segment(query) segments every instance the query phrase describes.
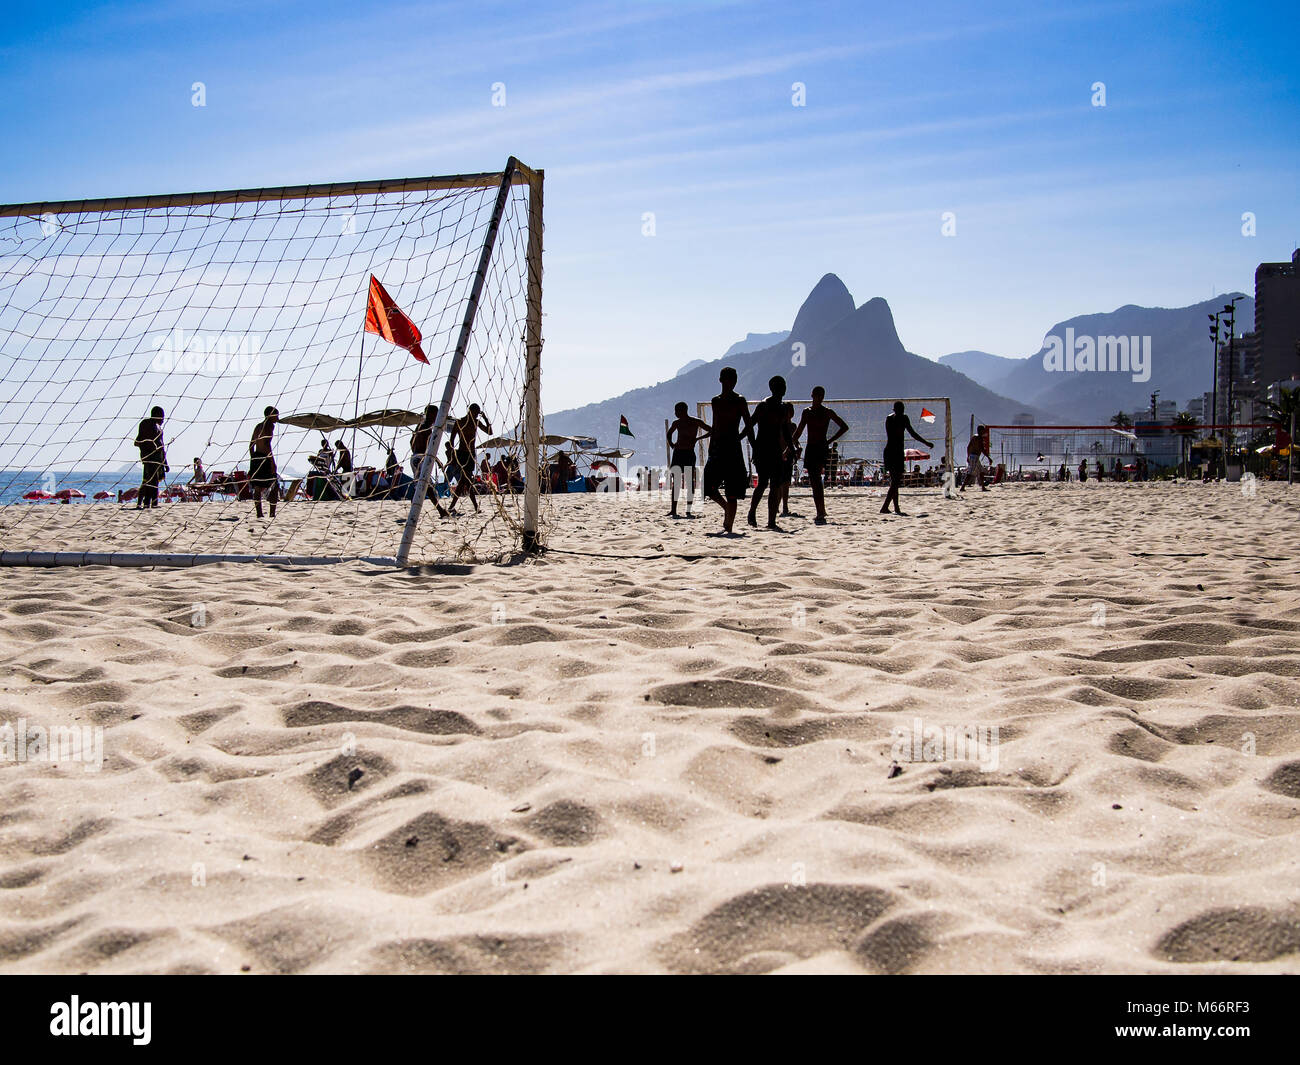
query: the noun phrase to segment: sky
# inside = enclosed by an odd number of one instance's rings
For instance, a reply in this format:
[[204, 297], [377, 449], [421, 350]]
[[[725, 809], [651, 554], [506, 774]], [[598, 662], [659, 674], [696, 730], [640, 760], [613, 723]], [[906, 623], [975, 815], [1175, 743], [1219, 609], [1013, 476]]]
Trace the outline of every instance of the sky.
[[[1295, 2], [951, 3], [501, 3], [213, 2], [14, 5], [0, 27], [0, 202], [19, 202], [500, 170], [509, 154], [546, 173], [544, 403], [554, 411], [667, 378], [691, 358], [716, 358], [746, 333], [787, 329], [807, 292], [825, 272], [838, 273], [860, 304], [877, 295], [889, 300], [903, 345], [927, 358], [972, 348], [1015, 357], [1033, 353], [1055, 321], [1125, 305], [1183, 306], [1229, 290], [1251, 291], [1257, 262], [1287, 260], [1300, 237], [1300, 71], [1293, 54], [1300, 18]], [[194, 82], [204, 83], [204, 106], [193, 106]]]

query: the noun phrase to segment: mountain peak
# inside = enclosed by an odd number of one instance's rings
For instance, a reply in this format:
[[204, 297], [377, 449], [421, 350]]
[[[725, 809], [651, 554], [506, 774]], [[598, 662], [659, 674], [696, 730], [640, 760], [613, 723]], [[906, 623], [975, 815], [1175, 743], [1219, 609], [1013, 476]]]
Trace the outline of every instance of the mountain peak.
[[876, 296], [855, 311], [867, 335], [876, 336], [895, 345], [902, 351], [901, 342], [898, 338], [895, 323], [889, 303], [882, 297]]
[[826, 331], [855, 310], [853, 298], [842, 281], [834, 273], [827, 273], [821, 278], [800, 307], [790, 333], [791, 338], [808, 339]]

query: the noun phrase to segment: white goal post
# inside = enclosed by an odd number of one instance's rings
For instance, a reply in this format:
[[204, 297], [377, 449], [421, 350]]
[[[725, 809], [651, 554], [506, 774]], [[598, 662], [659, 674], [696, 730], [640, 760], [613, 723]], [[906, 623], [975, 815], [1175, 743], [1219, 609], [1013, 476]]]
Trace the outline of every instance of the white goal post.
[[[0, 565], [195, 565], [210, 562], [320, 563], [355, 560], [391, 565], [501, 560], [541, 549], [548, 516], [541, 498], [541, 323], [544, 174], [511, 157], [501, 172], [0, 206]], [[279, 412], [273, 443], [276, 477], [250, 462], [250, 435], [271, 406]], [[279, 509], [273, 518], [254, 517], [253, 485], [273, 483]], [[412, 436], [428, 406], [438, 406], [421, 462], [410, 454]], [[467, 426], [472, 403], [480, 420], [473, 454], [451, 422]], [[436, 494], [461, 505], [446, 519], [425, 501]], [[149, 440], [155, 420], [163, 452]]]
[[[847, 422], [849, 429], [837, 442], [839, 470], [847, 474], [842, 479], [847, 481], [853, 470], [862, 465], [869, 469], [877, 468], [882, 464], [885, 441], [885, 418], [892, 413], [896, 398], [865, 399], [842, 399], [826, 398], [823, 403]], [[901, 397], [916, 432], [933, 440], [933, 433], [942, 425], [942, 453], [925, 460], [908, 460], [907, 465], [940, 466], [946, 457], [946, 469], [955, 469], [952, 432], [951, 403], [947, 397]], [[712, 425], [712, 401], [697, 403], [697, 417]], [[794, 405], [794, 419], [796, 426], [810, 402], [786, 398]], [[708, 437], [698, 443], [700, 465], [706, 461]], [[909, 438], [904, 443], [906, 448], [919, 448], [919, 444]], [[742, 446], [749, 461], [749, 445], [746, 441]], [[762, 401], [749, 400], [751, 411]], [[806, 446], [806, 431], [799, 444]]]

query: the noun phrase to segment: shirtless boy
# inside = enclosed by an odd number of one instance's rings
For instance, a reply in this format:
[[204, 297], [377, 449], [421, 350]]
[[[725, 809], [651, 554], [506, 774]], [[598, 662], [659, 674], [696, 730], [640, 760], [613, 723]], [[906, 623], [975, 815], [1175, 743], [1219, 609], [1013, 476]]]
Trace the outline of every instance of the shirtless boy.
[[[811, 392], [812, 405], [805, 409], [794, 435], [796, 442], [806, 427], [808, 431], [808, 441], [804, 457], [804, 466], [808, 473], [816, 510], [815, 524], [822, 525], [827, 523], [824, 495], [823, 474], [829, 458], [831, 444], [847, 433], [849, 426], [840, 416], [824, 404], [825, 388], [817, 385]], [[837, 431], [828, 438], [827, 433], [832, 421], [837, 427]]]
[[764, 491], [768, 490], [768, 530], [781, 531], [776, 520], [782, 492], [783, 479], [794, 447], [790, 422], [785, 408], [784, 397], [787, 386], [784, 378], [778, 375], [769, 380], [770, 396], [759, 404], [754, 413], [753, 422], [756, 432], [753, 451], [755, 468], [758, 478], [749, 509], [748, 524], [757, 527], [757, 508]]
[[466, 415], [453, 420], [448, 442], [449, 448], [454, 444], [454, 450], [449, 453], [448, 479], [453, 473], [458, 477], [447, 512], [454, 513], [456, 504], [462, 494], [468, 494], [476, 513], [480, 510], [473, 482], [475, 471], [476, 436], [479, 429], [489, 433], [493, 430], [489, 421], [482, 413], [478, 404], [471, 403]]
[[274, 428], [278, 421], [278, 411], [273, 405], [264, 409], [264, 419], [255, 426], [250, 442], [249, 480], [254, 500], [256, 517], [263, 518], [262, 495], [264, 491], [268, 492], [270, 517], [274, 518], [279, 497], [278, 486], [278, 474], [272, 451], [272, 439]]
[[686, 518], [692, 518], [691, 509], [697, 481], [695, 456], [697, 441], [711, 434], [709, 426], [702, 420], [689, 416], [686, 402], [678, 402], [673, 409], [677, 419], [670, 425], [667, 434], [667, 442], [671, 451], [670, 473], [671, 483], [671, 501], [670, 518], [678, 518], [678, 496], [684, 491], [686, 502]]
[[752, 419], [746, 399], [735, 391], [737, 374], [734, 368], [724, 366], [718, 375], [723, 391], [712, 399], [713, 420], [708, 458], [703, 473], [704, 496], [722, 507], [724, 515], [723, 535], [732, 535], [738, 502], [747, 495], [749, 476], [741, 445], [742, 438], [753, 440]]

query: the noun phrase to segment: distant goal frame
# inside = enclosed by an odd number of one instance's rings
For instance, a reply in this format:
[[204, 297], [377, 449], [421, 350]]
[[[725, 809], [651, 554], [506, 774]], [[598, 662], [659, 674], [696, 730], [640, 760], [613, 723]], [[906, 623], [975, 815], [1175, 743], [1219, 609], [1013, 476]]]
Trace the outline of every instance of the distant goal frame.
[[525, 556], [544, 549], [539, 525], [541, 486], [541, 381], [544, 170], [531, 168], [511, 155], [502, 171], [404, 178], [347, 181], [172, 194], [143, 195], [0, 205], [0, 218], [30, 218], [38, 221], [50, 216], [275, 202], [293, 203], [325, 198], [473, 189], [498, 190], [463, 312], [458, 339], [441, 397], [430, 395], [428, 401], [438, 403], [438, 414], [417, 476], [399, 546], [393, 555], [188, 552], [143, 552], [16, 549], [0, 543], [0, 566], [48, 567], [98, 565], [133, 567], [184, 567], [218, 563], [256, 563], [300, 566], [360, 562], [399, 568], [408, 567], [413, 539], [432, 481], [436, 457], [443, 441], [500, 225], [512, 187], [527, 187], [526, 291], [522, 436], [524, 467], [523, 509], [519, 546]]
[[[920, 405], [924, 410], [926, 404], [942, 404], [944, 409], [944, 444], [950, 470], [956, 470], [952, 431], [952, 403], [950, 397], [940, 396], [920, 397], [828, 397], [823, 400], [824, 406], [836, 411], [837, 405], [854, 404], [891, 405], [897, 401], [909, 406]], [[707, 458], [707, 437], [696, 443], [699, 462], [702, 467]], [[696, 403], [696, 416], [703, 421], [706, 412], [711, 412], [711, 401], [701, 401]], [[793, 401], [788, 394], [785, 400], [795, 403], [796, 408], [806, 408], [811, 405], [809, 401]], [[762, 401], [749, 400], [751, 411]]]

